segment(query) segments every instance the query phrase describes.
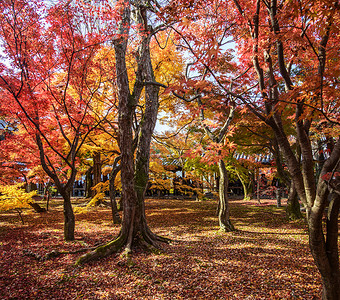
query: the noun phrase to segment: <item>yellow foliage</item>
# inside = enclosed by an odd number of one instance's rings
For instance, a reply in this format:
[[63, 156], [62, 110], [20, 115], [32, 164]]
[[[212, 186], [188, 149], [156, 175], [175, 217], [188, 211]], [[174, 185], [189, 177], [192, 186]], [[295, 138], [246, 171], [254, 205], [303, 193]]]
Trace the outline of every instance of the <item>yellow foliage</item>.
[[183, 72], [185, 67], [185, 62], [182, 53], [178, 51], [176, 45], [172, 41], [172, 34], [162, 31], [160, 31], [151, 42], [150, 46], [153, 66], [156, 79], [159, 82], [161, 82], [167, 85], [174, 83]]
[[98, 202], [100, 202], [104, 199], [106, 190], [107, 191], [109, 191], [109, 180], [105, 181], [107, 182], [100, 182], [91, 189], [96, 191], [96, 194], [87, 205], [87, 207], [95, 206]]
[[8, 211], [6, 210], [25, 208], [29, 207], [29, 202], [33, 202], [32, 197], [36, 195], [37, 195], [37, 191], [33, 191], [28, 193], [23, 190], [22, 187], [23, 184], [18, 184], [16, 185], [0, 186], [0, 211]]
[[87, 213], [88, 211], [87, 207], [74, 207], [74, 213], [76, 214], [80, 214]]

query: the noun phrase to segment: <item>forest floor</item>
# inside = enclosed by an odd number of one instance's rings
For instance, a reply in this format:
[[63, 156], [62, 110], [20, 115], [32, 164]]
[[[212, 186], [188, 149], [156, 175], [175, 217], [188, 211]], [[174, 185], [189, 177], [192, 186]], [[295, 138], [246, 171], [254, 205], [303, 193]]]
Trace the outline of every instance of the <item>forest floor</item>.
[[[150, 199], [146, 200], [146, 208], [148, 224], [154, 232], [174, 240], [170, 245], [162, 245], [163, 252], [148, 254], [140, 252], [127, 259], [117, 256], [112, 256], [74, 268], [73, 263], [81, 254], [69, 254], [46, 260], [38, 260], [30, 254], [43, 256], [53, 250], [75, 250], [100, 244], [113, 239], [119, 233], [119, 225], [112, 225], [110, 209], [99, 207], [86, 211], [80, 208], [81, 213], [76, 214], [76, 240], [72, 242], [63, 242], [62, 199], [52, 199], [49, 212], [40, 214], [27, 210], [23, 215], [26, 225], [22, 225], [17, 214], [9, 212], [0, 214], [0, 299], [319, 299], [321, 291], [321, 280], [309, 251], [305, 222], [301, 220], [292, 222], [286, 221], [284, 208], [276, 208], [274, 200], [263, 199], [260, 206], [255, 201], [231, 200], [231, 219], [237, 230], [231, 233], [222, 233], [218, 231], [218, 224], [215, 214], [216, 202], [212, 200], [199, 202], [190, 200]], [[84, 199], [74, 199], [74, 207], [80, 207]]]

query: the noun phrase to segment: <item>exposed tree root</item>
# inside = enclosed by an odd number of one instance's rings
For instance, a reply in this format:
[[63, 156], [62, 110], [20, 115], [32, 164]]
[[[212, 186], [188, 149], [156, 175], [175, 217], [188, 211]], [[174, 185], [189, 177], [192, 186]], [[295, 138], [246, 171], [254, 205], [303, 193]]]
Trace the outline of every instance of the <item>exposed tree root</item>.
[[33, 251], [26, 249], [23, 250], [23, 254], [26, 256], [29, 256], [34, 258], [39, 261], [43, 261], [47, 260], [63, 255], [71, 254], [75, 254], [88, 251], [95, 249], [96, 249], [96, 247], [93, 247], [89, 248], [84, 248], [76, 250], [71, 251], [67, 251], [61, 250], [62, 251], [57, 250], [53, 250], [50, 252], [44, 255], [43, 256], [33, 252]]
[[83, 255], [76, 260], [75, 266], [103, 258], [116, 253], [116, 254], [121, 253], [121, 256], [127, 256], [136, 248], [141, 248], [154, 253], [160, 250], [159, 242], [166, 243], [170, 243], [171, 240], [154, 234], [148, 229], [144, 234], [139, 234], [134, 237], [120, 234], [116, 240], [108, 242], [107, 244], [99, 246], [92, 251]]
[[220, 224], [220, 228], [219, 231], [222, 232], [232, 232], [236, 230], [235, 228], [230, 221], [226, 221], [226, 222]]

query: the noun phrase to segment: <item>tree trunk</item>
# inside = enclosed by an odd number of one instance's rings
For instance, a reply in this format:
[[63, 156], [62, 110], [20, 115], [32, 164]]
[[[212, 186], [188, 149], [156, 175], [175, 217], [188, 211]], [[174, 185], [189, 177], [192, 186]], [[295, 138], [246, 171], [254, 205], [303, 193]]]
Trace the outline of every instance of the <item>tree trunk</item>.
[[49, 207], [49, 203], [51, 195], [50, 189], [52, 184], [52, 183], [50, 180], [45, 187], [44, 194], [44, 198], [46, 198], [46, 211], [48, 211]]
[[323, 294], [324, 294], [323, 298], [327, 299], [331, 299], [331, 298], [326, 295], [329, 294], [328, 290], [331, 290], [331, 295], [332, 299], [336, 299], [340, 299], [340, 276], [339, 263], [338, 240], [338, 220], [340, 204], [340, 195], [335, 193], [330, 196], [332, 197], [328, 207], [326, 226], [327, 226], [326, 243], [326, 251], [328, 259], [330, 263], [331, 270], [330, 277], [330, 289], [324, 289]]
[[85, 180], [86, 184], [85, 189], [85, 198], [90, 198], [92, 194], [91, 191], [92, 185], [93, 187], [92, 173], [93, 167], [91, 167], [86, 171], [85, 176]]
[[[95, 152], [92, 157], [93, 159], [93, 181], [92, 185], [95, 186], [101, 182], [101, 156], [99, 152]], [[91, 190], [91, 197], [93, 197], [96, 195], [96, 191], [95, 190]], [[98, 200], [97, 205], [101, 204], [100, 203]]]
[[286, 211], [287, 218], [290, 220], [295, 220], [300, 219], [303, 217], [300, 209], [300, 204], [298, 198], [297, 192], [296, 190], [293, 182], [291, 182], [288, 195]]
[[110, 174], [109, 183], [109, 193], [111, 206], [113, 221], [114, 224], [121, 224], [121, 220], [118, 212], [117, 203], [115, 197], [116, 192], [115, 183], [115, 179], [118, 173], [121, 169], [120, 166], [122, 165], [117, 166], [118, 160], [116, 157], [113, 168]]
[[281, 187], [277, 187], [276, 192], [275, 190], [277, 204], [277, 208], [283, 207], [282, 206], [281, 202], [282, 198], [282, 194]]
[[72, 241], [74, 240], [75, 222], [75, 218], [71, 202], [70, 191], [64, 190], [60, 191], [60, 192], [63, 198], [63, 203], [64, 223], [64, 239], [67, 241]]
[[121, 224], [121, 221], [118, 211], [117, 205], [114, 194], [112, 197], [110, 194], [111, 213], [112, 211], [113, 224]]
[[[72, 165], [71, 172], [70, 176], [65, 185], [61, 182], [57, 174], [50, 169], [49, 168], [46, 162], [43, 145], [41, 140], [41, 136], [38, 134], [36, 134], [36, 139], [39, 150], [41, 163], [44, 170], [50, 177], [54, 182], [57, 188], [59, 193], [63, 196], [64, 228], [64, 238], [66, 241], [70, 241], [74, 240], [75, 220], [71, 202], [71, 194], [74, 184], [77, 171], [74, 165]], [[75, 163], [75, 158], [73, 158], [73, 163]], [[72, 153], [71, 157], [76, 154]]]
[[310, 210], [307, 215], [309, 230], [309, 238], [310, 248], [315, 262], [321, 274], [322, 282], [323, 284], [322, 299], [332, 300], [336, 300], [340, 299], [340, 277], [339, 266], [338, 243], [338, 219], [340, 200], [339, 195], [332, 195], [332, 199], [328, 207], [327, 221], [326, 222], [327, 228], [326, 241], [324, 237], [322, 225], [323, 212], [317, 209], [315, 210]]
[[220, 171], [219, 178], [220, 178], [219, 183], [219, 206], [218, 204], [219, 210], [218, 214], [220, 230], [226, 232], [234, 231], [235, 230], [230, 220], [230, 210], [228, 200], [228, 196], [227, 192], [228, 188], [228, 177], [224, 162], [223, 160], [220, 160], [218, 166], [219, 164], [219, 173]]
[[[127, 42], [130, 20], [130, 2], [126, 0], [123, 3], [122, 18], [120, 30], [121, 35], [120, 39], [115, 40], [114, 45], [115, 51], [118, 94], [119, 103], [118, 110], [119, 114], [118, 118], [119, 128], [119, 144], [121, 156], [121, 172], [122, 198], [124, 202], [122, 225], [120, 233], [117, 239], [84, 255], [77, 260], [76, 264], [80, 264], [95, 259], [109, 255], [112, 253], [124, 250], [125, 253], [129, 253], [133, 247], [158, 247], [157, 242], [165, 242], [169, 240], [157, 236], [151, 232], [146, 223], [144, 199], [145, 190], [148, 179], [149, 153], [151, 138], [157, 114], [158, 102], [158, 90], [149, 85], [145, 85], [145, 107], [143, 119], [140, 124], [140, 129], [138, 139], [136, 159], [136, 167], [134, 163], [134, 153], [133, 118], [136, 106], [144, 86], [144, 80], [149, 81], [154, 79], [152, 69], [149, 47], [150, 36], [143, 32], [139, 51], [138, 66], [133, 93], [130, 94], [128, 77], [126, 63], [126, 56]], [[146, 12], [141, 5], [137, 17], [146, 21]], [[146, 30], [148, 24], [143, 24]]]
[[17, 208], [16, 211], [17, 211], [19, 216], [22, 223], [23, 226], [25, 224], [24, 221], [24, 220], [22, 216], [22, 210], [19, 208]]
[[260, 205], [261, 204], [260, 195], [260, 178], [259, 169], [256, 169], [256, 193], [257, 201]]
[[245, 200], [249, 200], [250, 198], [249, 194], [252, 192], [250, 192], [251, 180], [248, 181], [248, 182], [245, 180], [243, 178], [238, 172], [236, 172], [237, 176], [240, 181], [242, 185], [243, 191], [243, 199]]

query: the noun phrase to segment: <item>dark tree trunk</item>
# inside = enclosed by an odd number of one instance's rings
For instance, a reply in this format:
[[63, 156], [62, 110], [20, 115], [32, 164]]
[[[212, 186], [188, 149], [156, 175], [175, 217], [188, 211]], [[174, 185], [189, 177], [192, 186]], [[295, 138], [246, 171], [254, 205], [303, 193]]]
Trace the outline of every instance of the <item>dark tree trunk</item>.
[[[71, 202], [71, 194], [74, 184], [77, 171], [74, 165], [70, 164], [71, 168], [71, 173], [69, 178], [66, 184], [61, 183], [57, 174], [49, 169], [47, 164], [45, 158], [44, 150], [40, 135], [36, 133], [36, 139], [39, 150], [41, 163], [44, 170], [50, 177], [54, 182], [57, 188], [58, 192], [62, 195], [63, 199], [64, 224], [64, 238], [66, 241], [70, 241], [74, 240], [75, 222], [75, 218]], [[73, 158], [73, 164], [75, 161], [75, 152], [71, 153], [71, 158]]]
[[75, 218], [71, 202], [70, 192], [65, 189], [59, 191], [61, 194], [63, 198], [63, 204], [64, 224], [64, 239], [67, 241], [72, 241], [74, 240], [75, 222]]
[[300, 204], [298, 199], [298, 195], [293, 182], [291, 182], [288, 195], [286, 210], [286, 214], [288, 219], [291, 220], [295, 220], [300, 219], [303, 217], [300, 209]]
[[24, 221], [24, 220], [22, 216], [22, 210], [19, 208], [17, 208], [16, 211], [17, 211], [19, 216], [22, 223], [23, 226], [25, 224]]
[[332, 199], [328, 207], [326, 226], [327, 231], [325, 240], [322, 221], [323, 217], [323, 212], [319, 210], [310, 210], [307, 215], [309, 230], [309, 238], [310, 248], [315, 262], [321, 274], [323, 286], [322, 299], [332, 300], [336, 300], [340, 299], [340, 278], [339, 265], [338, 242], [338, 220], [340, 199], [339, 195], [333, 195]]
[[[95, 152], [93, 155], [93, 181], [92, 185], [95, 186], [101, 182], [101, 156], [99, 152]], [[93, 197], [96, 195], [96, 191], [95, 190], [91, 190], [91, 197]], [[96, 204], [100, 204], [99, 202]]]
[[121, 224], [121, 220], [118, 212], [117, 203], [115, 197], [116, 192], [115, 183], [115, 179], [118, 173], [121, 169], [121, 165], [117, 166], [118, 161], [120, 158], [121, 157], [117, 157], [114, 162], [113, 167], [113, 168], [110, 174], [109, 185], [109, 193], [111, 206], [113, 222], [115, 224]]
[[259, 169], [257, 169], [256, 172], [256, 193], [257, 201], [260, 205], [261, 204], [260, 195], [260, 178]]
[[220, 178], [219, 183], [219, 196], [218, 215], [220, 230], [222, 231], [229, 232], [234, 230], [234, 226], [232, 224], [230, 220], [230, 210], [228, 200], [228, 176], [226, 168], [223, 160], [220, 160], [218, 166], [219, 164], [219, 173], [220, 171], [219, 178]]
[[86, 171], [85, 176], [85, 197], [87, 198], [91, 198], [92, 193], [91, 189], [93, 185], [92, 175], [93, 167], [91, 167]]
[[326, 226], [327, 230], [326, 239], [326, 251], [328, 259], [330, 263], [331, 272], [330, 277], [330, 288], [324, 289], [324, 298], [327, 299], [327, 291], [331, 291], [331, 296], [334, 299], [340, 299], [340, 276], [339, 263], [338, 240], [338, 222], [340, 203], [340, 195], [335, 193], [331, 195], [331, 201], [329, 204], [328, 208]]
[[49, 203], [51, 195], [50, 189], [52, 184], [52, 183], [53, 182], [49, 181], [46, 186], [44, 192], [44, 196], [46, 199], [46, 211], [48, 211], [49, 207]]

